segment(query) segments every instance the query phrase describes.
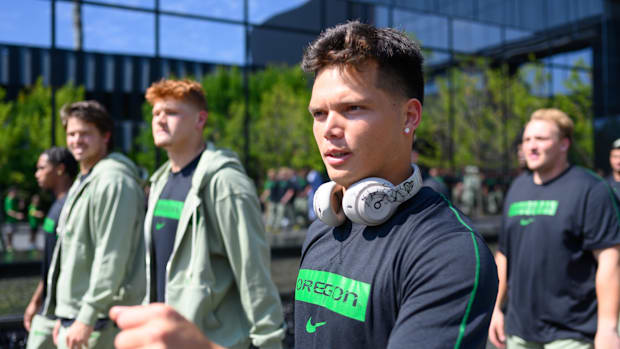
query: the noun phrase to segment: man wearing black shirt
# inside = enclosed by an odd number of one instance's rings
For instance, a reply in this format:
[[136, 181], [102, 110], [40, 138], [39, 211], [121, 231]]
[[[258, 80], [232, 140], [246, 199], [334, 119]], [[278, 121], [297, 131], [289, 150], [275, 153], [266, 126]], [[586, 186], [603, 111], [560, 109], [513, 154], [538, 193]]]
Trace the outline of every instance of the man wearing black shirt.
[[[485, 348], [488, 328], [497, 288], [497, 276], [491, 253], [480, 236], [471, 229], [467, 219], [434, 191], [421, 187], [420, 172], [410, 162], [413, 135], [421, 120], [423, 93], [422, 55], [418, 46], [404, 34], [393, 29], [377, 28], [356, 21], [326, 30], [306, 51], [302, 64], [303, 70], [316, 74], [309, 109], [314, 120], [313, 129], [315, 139], [332, 182], [321, 187], [315, 194], [314, 208], [319, 218], [309, 229], [302, 251], [302, 258], [295, 291], [295, 348]], [[200, 347], [199, 336], [172, 314], [164, 312], [168, 346], [179, 345], [174, 330], [183, 328], [186, 340], [183, 347]], [[155, 327], [156, 321], [134, 321], [137, 311], [125, 312], [114, 309], [111, 315], [122, 328], [139, 327], [145, 333]], [[157, 309], [145, 309], [152, 315]]]
[[620, 201], [620, 137], [613, 142], [611, 151], [610, 152], [610, 163], [612, 171], [608, 178], [609, 183], [619, 201]]
[[[498, 252], [496, 256], [500, 282], [497, 300], [489, 332], [490, 341], [500, 348], [593, 348], [619, 348], [620, 344], [617, 329], [620, 287], [620, 226], [617, 206], [607, 183], [590, 171], [569, 164], [567, 157], [572, 138], [573, 122], [565, 113], [556, 109], [541, 109], [533, 113], [523, 133], [523, 151], [530, 171], [515, 179], [507, 195]], [[506, 315], [501, 310], [507, 300]]]
[[29, 333], [27, 348], [31, 349], [38, 348], [55, 348], [52, 336], [56, 320], [54, 316], [45, 316], [36, 314], [42, 305], [47, 293], [47, 277], [57, 239], [56, 229], [61, 210], [64, 204], [68, 192], [78, 171], [78, 165], [67, 148], [52, 147], [42, 153], [37, 162], [35, 176], [40, 187], [53, 192], [55, 200], [49, 210], [40, 229], [45, 237], [44, 252], [42, 264], [42, 277], [24, 313], [24, 326]]

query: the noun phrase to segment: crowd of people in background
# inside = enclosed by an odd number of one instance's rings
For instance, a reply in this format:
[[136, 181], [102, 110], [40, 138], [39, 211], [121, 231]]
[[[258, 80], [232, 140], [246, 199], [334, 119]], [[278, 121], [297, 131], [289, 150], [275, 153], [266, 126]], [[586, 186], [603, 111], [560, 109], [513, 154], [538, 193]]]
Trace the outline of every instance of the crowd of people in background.
[[[295, 169], [288, 167], [270, 168], [265, 176], [260, 194], [261, 207], [263, 211], [266, 230], [271, 233], [277, 233], [307, 228], [316, 218], [313, 208], [313, 199], [315, 190], [328, 179], [326, 173], [311, 169]], [[506, 180], [496, 171], [485, 171], [472, 164], [455, 173], [443, 168], [421, 166], [425, 185], [441, 193], [465, 214], [474, 217], [501, 215], [505, 195], [511, 180]], [[37, 244], [36, 236], [45, 216], [46, 209], [51, 204], [49, 195], [43, 192], [35, 192], [31, 194], [12, 186], [5, 192], [3, 213], [4, 221], [3, 228], [5, 237], [0, 242], [0, 247], [12, 251], [14, 233], [20, 224], [27, 224], [30, 230], [29, 249], [42, 248], [41, 244]], [[617, 193], [619, 180], [613, 180], [615, 167], [620, 168], [620, 141], [615, 141], [610, 157], [611, 171], [607, 177]], [[601, 170], [595, 171], [603, 177], [607, 174]]]

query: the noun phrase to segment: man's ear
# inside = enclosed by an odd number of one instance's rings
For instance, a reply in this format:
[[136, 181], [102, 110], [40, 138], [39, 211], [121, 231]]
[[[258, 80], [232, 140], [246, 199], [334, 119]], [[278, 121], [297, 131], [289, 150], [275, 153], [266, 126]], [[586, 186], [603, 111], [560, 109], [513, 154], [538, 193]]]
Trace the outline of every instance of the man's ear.
[[403, 129], [407, 128], [413, 133], [420, 123], [422, 118], [422, 106], [420, 102], [417, 98], [411, 98], [404, 104], [404, 111], [406, 116], [405, 123]]
[[58, 176], [63, 175], [66, 171], [66, 169], [65, 164], [61, 163], [57, 165], [56, 165], [55, 169], [56, 173]]
[[103, 134], [103, 138], [106, 145], [107, 146], [109, 147], [109, 143], [111, 136], [111, 132], [108, 131]]
[[206, 122], [208, 118], [208, 112], [204, 110], [202, 110], [198, 112], [197, 125], [200, 129], [204, 129]]
[[560, 144], [562, 152], [563, 151], [567, 152], [569, 148], [571, 143], [569, 139], [565, 137], [566, 138], [561, 139]]

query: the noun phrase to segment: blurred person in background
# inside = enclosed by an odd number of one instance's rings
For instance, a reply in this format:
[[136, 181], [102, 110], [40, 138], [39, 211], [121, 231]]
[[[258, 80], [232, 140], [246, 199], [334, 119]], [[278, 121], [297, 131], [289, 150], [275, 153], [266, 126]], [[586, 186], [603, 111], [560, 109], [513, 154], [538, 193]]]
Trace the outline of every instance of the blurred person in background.
[[110, 348], [113, 344], [113, 339], [118, 330], [109, 320], [108, 311], [111, 306], [137, 304], [143, 299], [145, 286], [144, 263], [144, 240], [141, 233], [144, 214], [144, 192], [140, 184], [139, 170], [131, 160], [121, 154], [111, 152], [113, 124], [112, 119], [101, 104], [93, 100], [76, 102], [62, 107], [61, 118], [66, 134], [67, 147], [79, 165], [79, 177], [75, 180], [68, 193], [56, 229], [59, 238], [54, 251], [47, 281], [47, 293], [42, 314], [46, 316], [54, 315], [58, 318], [54, 331], [54, 340], [59, 348]]
[[72, 155], [65, 147], [53, 147], [46, 150], [39, 156], [36, 166], [35, 176], [40, 189], [52, 191], [55, 199], [47, 213], [41, 227], [44, 238], [44, 246], [42, 264], [42, 277], [24, 313], [24, 327], [29, 333], [27, 344], [27, 349], [44, 348], [55, 348], [53, 341], [53, 331], [57, 318], [51, 314], [46, 316], [37, 314], [41, 309], [43, 302], [47, 295], [47, 279], [53, 253], [58, 236], [56, 230], [61, 210], [65, 202], [67, 194], [78, 172], [78, 165]]
[[24, 215], [19, 209], [19, 200], [17, 196], [18, 192], [16, 187], [10, 187], [5, 198], [4, 203], [5, 224], [4, 228], [6, 235], [6, 242], [5, 244], [6, 250], [10, 252], [13, 251], [13, 236], [17, 228], [17, 223], [24, 219]]
[[307, 208], [308, 210], [307, 202], [307, 198], [308, 192], [310, 188], [306, 179], [308, 170], [306, 169], [298, 169], [295, 174], [295, 195], [293, 203], [294, 211], [294, 229], [299, 229], [303, 227], [307, 226], [308, 221], [307, 216]]
[[145, 97], [153, 107], [152, 131], [155, 145], [166, 150], [169, 159], [150, 177], [151, 189], [144, 231], [147, 242], [147, 302], [166, 303], [195, 324], [210, 340], [223, 346], [234, 348], [280, 348], [284, 332], [284, 321], [278, 292], [270, 276], [270, 250], [267, 242], [256, 189], [236, 155], [230, 151], [217, 148], [203, 139], [203, 132], [207, 118], [207, 103], [200, 83], [188, 80], [163, 80], [150, 85]]
[[523, 152], [530, 172], [524, 172], [513, 181], [506, 198], [503, 214], [503, 227], [499, 237], [499, 250], [496, 255], [500, 283], [494, 312], [489, 331], [489, 340], [498, 348], [564, 348], [587, 349], [620, 348], [620, 340], [617, 329], [620, 298], [620, 223], [613, 196], [606, 182], [590, 171], [570, 164], [567, 159], [574, 128], [572, 120], [563, 112], [557, 109], [539, 109], [532, 114], [523, 134]]
[[278, 178], [278, 189], [281, 194], [278, 204], [276, 214], [276, 224], [279, 229], [286, 230], [292, 226], [294, 221], [294, 209], [293, 204], [296, 194], [296, 185], [295, 174], [293, 170], [287, 167], [283, 167], [279, 169]]
[[263, 211], [265, 218], [265, 222], [267, 223], [271, 221], [271, 216], [272, 212], [269, 210], [272, 210], [270, 197], [272, 192], [275, 185], [275, 177], [276, 173], [275, 169], [271, 168], [267, 172], [267, 177], [263, 185], [263, 190], [259, 198], [260, 200]]
[[308, 183], [307, 200], [308, 212], [307, 210], [308, 219], [310, 223], [316, 219], [316, 215], [313, 206], [314, 195], [316, 191], [324, 181], [323, 175], [317, 170], [312, 169], [307, 173], [306, 179]]
[[28, 206], [28, 221], [30, 229], [30, 243], [33, 250], [35, 247], [36, 239], [36, 235], [38, 231], [40, 225], [45, 217], [45, 213], [41, 209], [41, 198], [39, 194], [35, 194], [31, 196], [31, 200]]
[[612, 148], [610, 151], [610, 160], [609, 158], [611, 169], [611, 173], [608, 178], [610, 185], [614, 191], [615, 194], [620, 202], [620, 137], [612, 143]]

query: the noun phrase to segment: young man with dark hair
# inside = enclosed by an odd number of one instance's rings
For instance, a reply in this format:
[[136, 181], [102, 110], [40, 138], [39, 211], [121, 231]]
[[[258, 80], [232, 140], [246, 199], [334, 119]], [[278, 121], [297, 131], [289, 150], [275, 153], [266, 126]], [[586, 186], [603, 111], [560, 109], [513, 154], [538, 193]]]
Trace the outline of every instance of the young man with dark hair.
[[44, 304], [43, 315], [55, 315], [58, 319], [54, 333], [54, 339], [59, 348], [72, 348], [86, 346], [90, 348], [110, 348], [118, 330], [107, 318], [109, 307], [119, 304], [137, 304], [143, 299], [145, 286], [144, 263], [144, 241], [141, 233], [144, 214], [144, 193], [140, 185], [138, 169], [129, 159], [119, 153], [110, 153], [110, 142], [112, 130], [112, 120], [102, 105], [95, 101], [83, 101], [64, 106], [61, 111], [61, 118], [66, 132], [68, 148], [78, 163], [80, 175], [70, 188], [56, 228], [59, 238], [54, 251], [47, 281], [48, 293]]
[[260, 348], [279, 348], [284, 335], [283, 318], [278, 292], [270, 277], [269, 246], [266, 239], [256, 190], [236, 155], [204, 141], [203, 132], [207, 117], [207, 103], [200, 84], [194, 81], [163, 80], [150, 86], [145, 97], [153, 107], [152, 131], [155, 145], [166, 150], [169, 160], [154, 173], [150, 180], [151, 188], [144, 230], [147, 243], [147, 298], [149, 302], [167, 303], [197, 325], [215, 343], [232, 348], [247, 348], [251, 345]]
[[61, 147], [53, 147], [44, 151], [38, 158], [35, 175], [40, 188], [52, 191], [55, 199], [48, 212], [40, 229], [45, 237], [42, 266], [42, 277], [24, 313], [24, 326], [29, 333], [27, 344], [27, 349], [44, 348], [55, 348], [53, 341], [53, 329], [56, 322], [55, 316], [51, 315], [45, 316], [37, 314], [40, 309], [47, 294], [47, 278], [50, 265], [57, 238], [56, 230], [61, 210], [63, 206], [68, 192], [78, 172], [78, 165], [68, 149]]
[[[620, 348], [620, 340], [617, 329], [620, 298], [620, 224], [618, 207], [607, 183], [591, 171], [572, 165], [568, 162], [568, 152], [572, 142], [573, 122], [565, 113], [557, 109], [539, 109], [532, 114], [523, 134], [523, 151], [529, 170], [515, 179], [509, 189], [504, 207], [503, 227], [499, 237], [499, 250], [496, 256], [500, 283], [497, 300], [489, 330], [490, 341], [499, 348], [520, 349], [539, 349], [562, 348], [587, 349]], [[506, 304], [506, 317], [503, 311]]]
[[611, 173], [608, 177], [608, 181], [614, 192], [618, 200], [620, 201], [620, 137], [612, 143], [612, 148], [610, 151], [610, 160], [609, 158], [611, 169]]
[[[311, 225], [304, 244], [295, 295], [295, 328], [296, 348], [346, 347], [365, 348], [485, 348], [486, 332], [495, 298], [493, 294], [497, 287], [496, 270], [489, 250], [481, 237], [471, 229], [466, 218], [437, 193], [422, 187], [419, 169], [410, 163], [413, 136], [421, 120], [424, 84], [422, 70], [422, 57], [419, 47], [401, 32], [388, 28], [377, 28], [355, 21], [326, 30], [305, 52], [302, 68], [315, 75], [309, 110], [314, 119], [314, 136], [332, 182], [316, 193], [320, 220]], [[386, 206], [391, 212], [379, 219]], [[331, 219], [331, 215], [340, 216], [336, 222]]]
[[[467, 219], [436, 192], [422, 186], [419, 170], [409, 162], [413, 135], [421, 120], [423, 94], [422, 55], [417, 45], [399, 31], [352, 22], [325, 31], [305, 52], [302, 68], [316, 74], [309, 109], [314, 120], [313, 133], [332, 182], [324, 184], [315, 193], [314, 208], [319, 218], [309, 229], [303, 248], [295, 293], [295, 348], [485, 348], [488, 328], [497, 290], [497, 275], [492, 255], [481, 237], [471, 229]], [[115, 309], [111, 314], [121, 328], [134, 329], [120, 335], [116, 344], [125, 349], [132, 334], [143, 333], [160, 321], [169, 329], [183, 329], [189, 347], [209, 346], [188, 325], [166, 309], [141, 309], [150, 315], [159, 314], [153, 322], [135, 317], [140, 309]], [[173, 335], [167, 338], [171, 346], [178, 337]]]

